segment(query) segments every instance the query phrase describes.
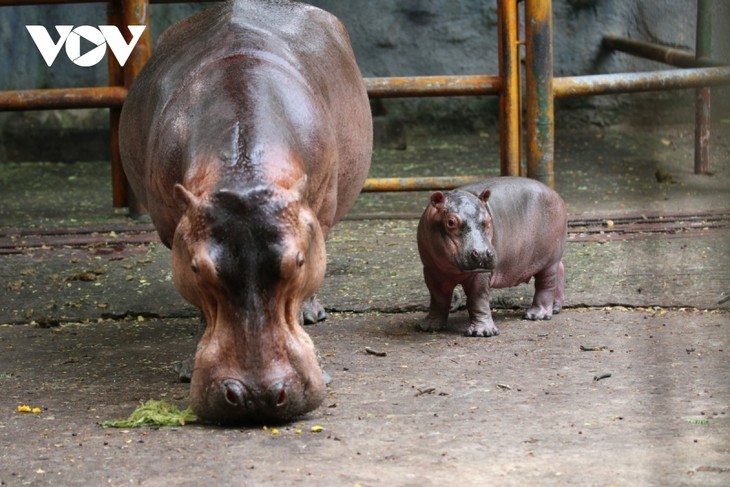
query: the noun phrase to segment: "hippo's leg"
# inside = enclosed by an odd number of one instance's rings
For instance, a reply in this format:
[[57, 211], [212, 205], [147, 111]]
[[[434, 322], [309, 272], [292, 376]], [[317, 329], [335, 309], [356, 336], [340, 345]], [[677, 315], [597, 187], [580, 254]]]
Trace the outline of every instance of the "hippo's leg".
[[317, 297], [313, 296], [303, 302], [302, 307], [302, 318], [304, 324], [314, 324], [326, 319], [327, 315], [323, 307], [316, 298]]
[[558, 314], [562, 309], [564, 301], [564, 266], [561, 260], [558, 266], [558, 270], [557, 281], [555, 287], [555, 291], [553, 305], [553, 314]]
[[[173, 365], [174, 372], [178, 374], [178, 382], [188, 383], [191, 382], [194, 367], [195, 353], [192, 353], [187, 357]], [[197, 337], [198, 341], [206, 329], [206, 321], [202, 311], [200, 314]]]
[[531, 320], [549, 320], [552, 318], [556, 295], [556, 290], [558, 286], [561, 265], [560, 261], [535, 274], [535, 291], [532, 304], [524, 316], [524, 319]]
[[430, 301], [429, 312], [422, 322], [418, 324], [417, 329], [424, 331], [434, 331], [442, 329], [446, 325], [451, 304], [452, 296], [454, 290], [455, 284], [447, 282], [442, 282], [438, 277], [431, 274], [428, 270], [424, 268], [424, 273], [425, 281], [430, 293]]
[[469, 325], [465, 333], [466, 336], [481, 337], [487, 337], [499, 335], [499, 330], [495, 325], [493, 320], [489, 303], [489, 284], [490, 274], [481, 273], [474, 275], [463, 283], [461, 283], [467, 297], [467, 308], [469, 315]]

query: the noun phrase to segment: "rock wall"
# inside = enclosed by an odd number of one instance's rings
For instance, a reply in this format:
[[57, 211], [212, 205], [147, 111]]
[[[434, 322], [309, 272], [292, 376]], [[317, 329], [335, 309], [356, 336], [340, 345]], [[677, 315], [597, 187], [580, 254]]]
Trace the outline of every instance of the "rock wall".
[[[315, 0], [310, 2], [336, 14], [347, 26], [364, 76], [498, 73], [496, 0]], [[619, 53], [606, 53], [600, 46], [601, 36], [610, 33], [694, 50], [695, 38], [695, 2], [683, 0], [553, 0], [555, 76], [642, 71], [663, 69], [667, 66]], [[77, 67], [61, 52], [52, 67], [47, 67], [24, 26], [39, 23], [50, 29], [57, 24], [96, 25], [105, 23], [105, 5], [74, 4], [73, 5], [0, 7], [0, 90], [80, 86], [101, 86], [106, 84], [106, 62], [90, 68]], [[683, 119], [692, 111], [691, 90], [659, 94], [589, 97], [557, 102], [557, 123], [581, 123], [652, 122], [659, 106], [668, 112], [661, 120]], [[456, 98], [378, 100], [373, 102], [374, 112], [400, 118], [410, 123], [477, 129], [493, 125], [497, 116], [496, 97]], [[60, 130], [70, 132], [103, 129], [108, 125], [106, 110], [68, 110], [64, 111], [0, 113], [0, 160], [19, 157], [9, 146], [20, 137], [35, 139], [41, 133], [48, 137]], [[170, 24], [211, 4], [155, 4], [151, 6], [153, 41]], [[730, 18], [730, 2], [714, 2], [713, 57], [730, 62], [730, 30], [725, 27]], [[715, 110], [729, 111], [728, 88], [715, 89]]]

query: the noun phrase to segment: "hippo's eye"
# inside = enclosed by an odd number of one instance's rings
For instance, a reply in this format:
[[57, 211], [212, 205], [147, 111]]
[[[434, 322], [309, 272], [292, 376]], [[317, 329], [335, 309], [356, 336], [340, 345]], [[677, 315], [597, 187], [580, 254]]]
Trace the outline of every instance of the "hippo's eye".
[[458, 225], [458, 220], [454, 217], [452, 216], [448, 218], [446, 224], [448, 229], [456, 229]]
[[304, 265], [305, 261], [305, 257], [303, 253], [304, 252], [298, 252], [296, 258], [296, 265], [299, 269], [300, 268]]
[[197, 259], [193, 259], [190, 265], [190, 268], [193, 273], [198, 274], [200, 270], [199, 267]]

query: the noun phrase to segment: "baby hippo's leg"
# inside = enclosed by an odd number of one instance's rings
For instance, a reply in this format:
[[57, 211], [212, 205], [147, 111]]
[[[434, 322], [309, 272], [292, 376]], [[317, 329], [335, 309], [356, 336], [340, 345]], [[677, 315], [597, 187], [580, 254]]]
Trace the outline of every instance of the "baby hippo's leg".
[[533, 320], [550, 320], [554, 312], [557, 303], [558, 306], [557, 311], [562, 308], [563, 290], [563, 268], [562, 263], [560, 261], [535, 274], [535, 291], [532, 304], [524, 316], [524, 319]]
[[426, 269], [424, 269], [424, 276], [427, 287], [430, 293], [430, 303], [429, 312], [422, 322], [418, 324], [418, 329], [422, 331], [435, 331], [444, 328], [446, 324], [451, 305], [452, 296], [455, 285], [450, 283], [440, 282], [439, 278], [433, 275]]
[[483, 337], [487, 337], [499, 335], [499, 331], [494, 324], [489, 303], [489, 274], [483, 273], [474, 275], [462, 283], [463, 288], [467, 297], [467, 308], [469, 315], [469, 325], [465, 333], [466, 336]]

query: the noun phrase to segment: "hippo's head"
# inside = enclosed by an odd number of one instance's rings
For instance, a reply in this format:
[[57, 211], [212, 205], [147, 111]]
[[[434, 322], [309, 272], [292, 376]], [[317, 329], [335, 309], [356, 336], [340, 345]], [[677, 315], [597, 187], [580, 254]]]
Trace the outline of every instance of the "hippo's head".
[[420, 222], [419, 249], [423, 258], [425, 252], [431, 253], [429, 259], [436, 259], [435, 264], [445, 270], [454, 267], [460, 272], [488, 272], [494, 270], [496, 263], [495, 250], [491, 242], [492, 234], [492, 222], [486, 203], [491, 193], [488, 189], [477, 196], [466, 191], [456, 190], [445, 193], [438, 191], [434, 192]]
[[324, 399], [325, 386], [312, 341], [300, 324], [302, 301], [313, 295], [323, 279], [326, 262], [324, 241], [318, 220], [302, 198], [305, 179], [289, 189], [266, 185], [243, 189], [220, 189], [200, 198], [178, 184], [175, 188], [175, 197], [183, 212], [173, 240], [173, 277], [178, 290], [189, 301], [201, 309], [206, 321], [206, 328], [197, 346], [191, 384], [191, 401], [193, 409], [201, 418], [226, 423], [289, 419], [317, 408]]

